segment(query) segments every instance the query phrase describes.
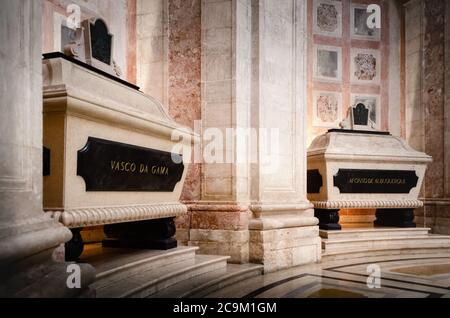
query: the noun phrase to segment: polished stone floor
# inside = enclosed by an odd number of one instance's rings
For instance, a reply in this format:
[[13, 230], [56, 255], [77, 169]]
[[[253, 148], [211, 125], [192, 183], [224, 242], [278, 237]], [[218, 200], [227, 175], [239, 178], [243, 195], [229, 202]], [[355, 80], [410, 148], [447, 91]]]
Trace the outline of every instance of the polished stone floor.
[[328, 298], [427, 298], [433, 298], [450, 297], [450, 254], [405, 255], [370, 257], [308, 265], [264, 275], [245, 280], [212, 293], [206, 296], [212, 298], [315, 298], [319, 297]]

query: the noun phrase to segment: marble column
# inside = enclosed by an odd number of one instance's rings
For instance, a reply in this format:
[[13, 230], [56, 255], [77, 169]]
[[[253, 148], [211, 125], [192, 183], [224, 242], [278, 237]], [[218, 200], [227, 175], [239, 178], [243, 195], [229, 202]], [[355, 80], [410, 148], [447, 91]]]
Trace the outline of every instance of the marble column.
[[450, 70], [448, 65], [450, 53], [449, 47], [450, 39], [450, 23], [449, 19], [450, 7], [445, 0], [412, 0], [405, 4], [406, 83], [406, 133], [408, 142], [415, 148], [425, 152], [433, 157], [433, 161], [428, 167], [422, 191], [422, 197], [424, 201], [424, 208], [416, 211], [416, 223], [421, 226], [431, 227], [434, 233], [450, 234], [450, 163], [449, 159], [450, 147], [450, 134], [447, 105], [450, 98], [450, 89], [449, 84]]
[[214, 1], [202, 0], [202, 120], [203, 158], [208, 158], [211, 143], [220, 135], [222, 143], [214, 157], [223, 163], [203, 162], [202, 167], [201, 200], [190, 205], [191, 216], [189, 244], [200, 246], [202, 253], [230, 255], [232, 262], [251, 262], [263, 264], [266, 272], [321, 260], [321, 246], [316, 219], [311, 205], [306, 198], [305, 94], [306, 84], [306, 1], [293, 0], [273, 1], [228, 0]]
[[0, 273], [1, 282], [0, 295], [4, 297], [47, 297], [76, 296], [86, 291], [84, 289], [93, 279], [93, 269], [88, 265], [81, 265], [81, 288], [69, 289], [66, 284], [68, 277], [67, 264], [55, 262], [54, 257], [54, 249], [71, 238], [70, 231], [44, 214], [42, 204], [42, 81], [41, 42], [41, 2], [30, 0], [6, 0], [1, 2], [0, 15], [1, 26], [0, 31], [0, 72], [2, 76], [0, 88], [0, 105], [1, 109], [0, 126]]
[[445, 44], [444, 48], [445, 52], [444, 58], [445, 72], [445, 76], [444, 80], [445, 86], [444, 90], [445, 90], [443, 113], [444, 121], [444, 163], [444, 200], [441, 200], [441, 207], [440, 222], [435, 228], [436, 232], [450, 234], [450, 4], [445, 1]]
[[167, 107], [169, 103], [168, 98], [168, 83], [169, 79], [168, 68], [168, 12], [169, 0], [136, 0], [136, 6], [136, 81], [142, 92], [155, 98]]
[[[249, 223], [250, 237], [250, 261], [263, 264], [266, 272], [308, 263], [319, 261], [321, 256], [321, 241], [319, 237], [318, 221], [315, 217], [312, 206], [306, 197], [306, 79], [306, 58], [307, 30], [306, 1], [298, 0], [261, 0], [252, 2], [252, 66], [252, 126], [260, 128], [257, 151], [258, 163], [252, 163], [251, 176], [251, 205], [252, 217]], [[274, 131], [278, 131], [278, 138], [273, 138]], [[262, 131], [271, 129], [264, 135]]]
[[[201, 0], [166, 0], [168, 9], [168, 82], [168, 100], [169, 112], [173, 119], [179, 123], [193, 129], [196, 121], [201, 120], [201, 33]], [[200, 199], [201, 163], [191, 163], [188, 167], [187, 175], [180, 200], [187, 205]], [[176, 236], [180, 245], [188, 245], [190, 226], [190, 212], [176, 219], [177, 231]]]
[[[248, 246], [249, 235], [248, 228], [249, 202], [250, 185], [249, 180], [250, 175], [249, 164], [245, 162], [239, 163], [234, 159], [249, 152], [248, 147], [238, 147], [242, 136], [236, 133], [236, 129], [248, 128], [250, 123], [251, 33], [250, 0], [222, 0], [218, 1], [202, 0], [201, 7], [202, 38], [201, 83], [202, 108], [201, 112], [202, 124], [203, 150], [204, 158], [209, 157], [201, 166], [201, 199], [189, 205], [191, 218], [190, 222], [189, 245], [199, 246], [201, 253], [229, 255], [233, 263], [243, 263], [248, 262], [249, 253]], [[209, 151], [214, 147], [216, 153]]]

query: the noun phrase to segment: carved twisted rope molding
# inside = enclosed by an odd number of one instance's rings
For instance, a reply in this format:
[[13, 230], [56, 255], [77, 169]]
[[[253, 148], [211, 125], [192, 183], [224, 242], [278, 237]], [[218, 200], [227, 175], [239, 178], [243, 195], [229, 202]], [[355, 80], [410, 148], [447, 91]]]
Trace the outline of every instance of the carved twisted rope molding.
[[119, 223], [138, 221], [163, 218], [176, 217], [187, 213], [187, 206], [180, 203], [161, 203], [159, 204], [127, 206], [109, 207], [102, 207], [68, 210], [64, 211], [50, 210], [45, 211], [50, 214], [52, 218], [70, 228], [92, 226]]
[[418, 200], [365, 200], [363, 201], [311, 201], [315, 208], [324, 209], [358, 208], [418, 208], [423, 206], [423, 202]]

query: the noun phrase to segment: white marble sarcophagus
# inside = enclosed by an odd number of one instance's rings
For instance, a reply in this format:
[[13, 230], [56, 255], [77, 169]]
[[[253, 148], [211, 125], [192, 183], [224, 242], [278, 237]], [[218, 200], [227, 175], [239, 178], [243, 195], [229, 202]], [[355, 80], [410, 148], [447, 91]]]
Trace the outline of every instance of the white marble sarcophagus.
[[[386, 132], [381, 132], [370, 129], [359, 130], [347, 129], [331, 129], [326, 133], [315, 138], [308, 150], [307, 160], [308, 172], [308, 198], [315, 207], [315, 214], [320, 222], [320, 228], [326, 230], [339, 230], [339, 210], [344, 208], [353, 209], [377, 209], [375, 225], [398, 227], [414, 227], [414, 208], [423, 206], [423, 202], [418, 199], [427, 164], [432, 161], [431, 157], [410, 147], [405, 141]], [[367, 119], [361, 123], [357, 123], [358, 128], [368, 126]]]
[[[174, 122], [160, 103], [139, 91], [135, 86], [81, 62], [58, 53], [48, 55], [43, 60], [44, 85], [43, 89], [44, 115], [44, 209], [56, 219], [73, 230], [74, 239], [80, 240], [79, 229], [90, 226], [105, 225], [105, 231], [111, 239], [108, 244], [136, 245], [153, 248], [170, 248], [175, 246], [173, 218], [187, 212], [186, 206], [178, 202], [180, 197], [187, 170], [180, 153], [173, 151], [180, 139], [183, 147], [189, 152], [193, 133]], [[173, 134], [181, 137], [177, 140], [172, 140]]]

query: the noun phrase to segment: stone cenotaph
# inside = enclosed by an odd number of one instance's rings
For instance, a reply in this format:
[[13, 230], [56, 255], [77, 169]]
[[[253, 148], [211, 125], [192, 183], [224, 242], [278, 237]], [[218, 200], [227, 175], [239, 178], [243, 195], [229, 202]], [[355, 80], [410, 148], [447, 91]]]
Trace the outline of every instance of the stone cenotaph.
[[341, 129], [332, 129], [314, 139], [308, 150], [307, 161], [308, 168], [307, 175], [308, 181], [307, 185], [308, 199], [313, 203], [315, 210], [315, 215], [319, 220], [319, 227], [323, 230], [340, 230], [339, 219], [339, 210], [344, 208], [349, 209], [377, 209], [375, 226], [400, 227], [415, 227], [414, 218], [414, 209], [423, 206], [423, 202], [418, 199], [427, 164], [432, 161], [431, 157], [424, 153], [414, 150], [403, 140], [386, 132], [376, 131], [370, 121], [369, 116], [369, 111], [362, 103], [350, 108], [348, 116], [341, 124]]
[[[186, 169], [183, 158], [189, 156], [192, 133], [172, 120], [161, 103], [139, 91], [137, 87], [119, 78], [111, 55], [113, 39], [103, 21], [82, 22], [82, 30], [77, 30], [80, 43], [71, 43], [71, 47], [67, 47], [66, 54], [54, 53], [45, 55], [43, 60], [44, 132], [44, 210], [73, 231], [73, 239], [66, 244], [66, 260], [74, 260], [82, 253], [83, 245], [80, 234], [81, 228], [103, 225], [107, 238], [102, 244], [108, 246], [167, 249], [176, 247], [174, 218], [187, 212], [186, 206], [178, 202], [186, 175]], [[173, 151], [175, 144], [188, 150], [183, 154]], [[178, 140], [172, 140], [175, 131]]]

